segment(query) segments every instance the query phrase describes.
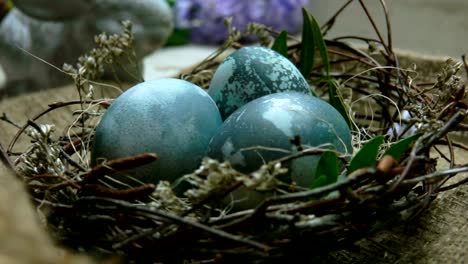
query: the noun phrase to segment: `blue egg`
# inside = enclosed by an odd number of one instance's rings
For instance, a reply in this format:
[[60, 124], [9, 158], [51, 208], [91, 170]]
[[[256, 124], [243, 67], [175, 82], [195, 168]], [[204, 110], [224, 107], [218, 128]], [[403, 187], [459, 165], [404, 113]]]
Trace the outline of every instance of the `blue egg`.
[[[221, 161], [229, 161], [238, 170], [245, 173], [255, 172], [262, 164], [295, 153], [297, 148], [289, 140], [298, 135], [304, 148], [321, 146], [328, 143], [327, 148], [335, 149], [339, 152], [350, 156], [352, 151], [351, 138], [351, 132], [346, 122], [339, 112], [326, 102], [316, 97], [311, 96], [296, 92], [284, 92], [264, 96], [248, 103], [236, 111], [228, 117], [210, 142], [207, 155]], [[314, 175], [320, 156], [307, 156], [296, 159], [288, 164], [282, 164], [289, 169], [288, 179], [303, 187], [310, 187], [314, 179]]]
[[212, 79], [208, 92], [210, 96], [214, 99], [221, 113], [223, 120], [240, 107], [249, 102], [257, 98], [273, 93], [289, 91], [296, 91], [305, 94], [311, 95], [311, 89], [307, 82], [295, 65], [286, 58], [278, 53], [270, 49], [262, 47], [249, 46], [238, 50], [226, 58], [216, 71]]
[[[210, 140], [222, 123], [221, 117], [217, 106], [208, 94], [198, 86], [183, 80], [167, 78], [143, 82], [131, 88], [118, 97], [106, 111], [96, 129], [95, 139], [91, 159], [93, 165], [98, 164], [102, 161], [150, 152], [157, 153], [158, 157], [157, 161], [133, 170], [129, 174], [142, 182], [156, 183], [162, 180], [173, 181], [183, 175], [191, 172], [198, 167], [207, 149]], [[124, 181], [125, 177], [119, 176]]]

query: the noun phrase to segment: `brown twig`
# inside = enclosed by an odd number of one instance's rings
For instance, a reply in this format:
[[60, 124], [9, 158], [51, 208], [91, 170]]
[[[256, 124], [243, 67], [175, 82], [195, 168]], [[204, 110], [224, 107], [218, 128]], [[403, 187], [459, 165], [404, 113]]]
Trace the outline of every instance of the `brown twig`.
[[87, 170], [83, 165], [76, 161], [71, 157], [62, 149], [60, 149], [61, 155], [61, 156], [65, 158], [65, 160], [80, 171], [83, 172], [87, 171]]
[[438, 140], [442, 138], [455, 127], [461, 123], [464, 119], [466, 115], [466, 111], [457, 111], [446, 123], [443, 127], [431, 134], [430, 135], [424, 143], [420, 145], [416, 152], [417, 153], [419, 154], [427, 150], [435, 144]]
[[[5, 151], [1, 143], [0, 144], [0, 159], [6, 168], [13, 172], [15, 172], [14, 165]], [[18, 175], [17, 175], [18, 177], [20, 176]]]
[[[379, 39], [381, 43], [385, 43], [385, 42], [381, 34], [379, 29], [376, 24], [372, 16], [363, 1], [364, 0], [358, 0], [367, 16]], [[383, 45], [388, 55], [393, 54], [387, 45]]]
[[17, 124], [6, 115], [6, 113], [3, 113], [1, 117], [0, 116], [0, 120], [2, 120], [11, 125], [19, 129], [21, 128], [21, 126]]
[[467, 77], [468, 75], [468, 64], [466, 59], [466, 55], [464, 53], [462, 56], [462, 60]]
[[120, 190], [108, 188], [99, 184], [84, 184], [81, 189], [81, 196], [93, 196], [107, 198], [122, 200], [127, 201], [133, 201], [138, 200], [145, 199], [154, 192], [155, 188], [154, 184], [144, 184], [136, 187]]
[[302, 199], [318, 197], [343, 188], [348, 187], [361, 181], [366, 178], [370, 177], [376, 173], [376, 168], [367, 168], [360, 171], [359, 172], [343, 181], [328, 185], [318, 188], [307, 191], [295, 193], [287, 194], [270, 198], [269, 198], [258, 207], [257, 208], [255, 214], [265, 211], [268, 206], [279, 203], [285, 203]]
[[49, 104], [49, 108], [43, 111], [35, 116], [31, 119], [24, 125], [19, 129], [8, 146], [7, 153], [11, 153], [13, 148], [16, 143], [18, 139], [25, 130], [26, 128], [30, 126], [30, 125], [29, 121], [35, 121], [42, 117], [50, 112], [60, 109], [66, 106], [74, 105], [78, 105], [83, 103], [98, 104], [105, 104], [106, 102], [107, 101], [97, 100], [88, 100], [84, 101], [78, 100], [73, 100], [75, 101], [63, 102], [59, 102], [51, 104]]
[[[468, 145], [464, 144], [460, 142], [454, 141], [452, 139], [452, 145], [455, 147], [459, 148], [463, 150], [468, 151]], [[444, 145], [448, 144], [448, 142], [444, 140], [440, 140], [435, 144], [440, 144]]]
[[409, 156], [402, 162], [407, 164], [405, 164], [405, 169], [398, 179], [396, 180], [390, 188], [389, 191], [390, 192], [394, 190], [404, 181], [410, 170], [416, 160], [418, 155], [421, 155], [428, 151], [435, 143], [442, 138], [454, 127], [464, 120], [465, 113], [459, 110], [443, 127], [436, 131], [427, 135], [422, 136], [418, 139]]
[[106, 198], [88, 197], [84, 197], [79, 200], [84, 201], [99, 202], [100, 201], [112, 204], [120, 207], [126, 209], [134, 210], [138, 212], [144, 213], [148, 216], [156, 216], [170, 220], [175, 224], [189, 226], [198, 230], [206, 232], [217, 237], [248, 246], [255, 249], [260, 250], [264, 253], [267, 253], [270, 249], [270, 247], [261, 243], [239, 236], [236, 236], [218, 229], [212, 228], [204, 224], [192, 221], [185, 218], [181, 217], [161, 211], [156, 209], [138, 205], [133, 204], [123, 201], [112, 199]]
[[154, 153], [144, 153], [146, 154], [141, 154], [129, 157], [123, 158], [114, 159], [102, 164], [95, 167], [93, 169], [83, 176], [83, 179], [81, 183], [88, 183], [96, 180], [104, 175], [113, 174], [119, 171], [127, 170], [131, 169], [148, 164], [157, 160], [158, 156]]
[[454, 189], [462, 185], [467, 184], [468, 184], [468, 177], [465, 177], [464, 179], [456, 183], [446, 186], [441, 187], [436, 190], [437, 194], [438, 193]]
[[384, 0], [380, 0], [381, 5], [383, 9], [385, 16], [386, 25], [387, 29], [387, 40], [388, 50], [391, 52], [387, 55], [391, 56], [394, 56], [393, 49], [392, 31], [391, 27], [391, 23], [388, 9]]
[[334, 15], [332, 15], [330, 19], [321, 26], [321, 30], [324, 37], [325, 36], [335, 23], [338, 16], [355, 0], [348, 0], [344, 5], [340, 7]]
[[438, 180], [445, 177], [449, 175], [454, 175], [459, 173], [468, 172], [468, 166], [465, 166], [461, 167], [457, 167], [450, 169], [445, 170], [443, 171], [439, 171], [429, 174], [423, 176], [415, 177], [411, 179], [404, 180], [400, 183], [403, 185], [413, 185], [420, 182], [427, 181], [431, 181]]
[[69, 155], [72, 155], [75, 151], [79, 151], [80, 150], [82, 146], [82, 141], [84, 141], [80, 138], [76, 138], [66, 143], [63, 147], [63, 152]]

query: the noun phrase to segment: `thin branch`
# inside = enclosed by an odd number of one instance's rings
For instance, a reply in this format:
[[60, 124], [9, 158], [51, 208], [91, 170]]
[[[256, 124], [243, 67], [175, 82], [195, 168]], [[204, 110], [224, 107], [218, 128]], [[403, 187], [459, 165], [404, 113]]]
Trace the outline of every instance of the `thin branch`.
[[335, 23], [338, 16], [355, 0], [347, 0], [349, 1], [345, 3], [330, 19], [321, 26], [321, 30], [324, 37], [325, 36]]
[[0, 159], [6, 168], [12, 171], [13, 173], [14, 171], [17, 177], [20, 178], [19, 175], [17, 175], [14, 168], [15, 168], [14, 164], [13, 163], [10, 159], [6, 152], [5, 151], [1, 143], [0, 144]]
[[3, 113], [1, 117], [0, 116], [0, 120], [2, 120], [15, 127], [19, 129], [21, 128], [21, 126], [17, 124], [9, 118], [6, 114], [7, 113]]
[[[381, 42], [381, 43], [385, 43], [385, 42], [381, 34], [379, 29], [376, 24], [373, 18], [363, 1], [364, 0], [358, 0], [367, 16], [378, 37]], [[388, 47], [387, 45], [383, 45], [388, 55], [389, 54], [390, 56], [391, 52]]]
[[224, 231], [216, 229], [200, 223], [188, 220], [188, 219], [172, 214], [167, 213], [153, 208], [149, 208], [146, 206], [142, 206], [118, 200], [105, 198], [89, 197], [84, 197], [79, 200], [86, 201], [91, 201], [96, 202], [101, 201], [113, 204], [122, 208], [127, 209], [131, 209], [170, 220], [177, 224], [181, 225], [185, 225], [208, 233], [218, 237], [245, 245], [256, 249], [266, 253], [270, 250], [270, 247], [264, 244], [244, 238], [240, 236], [233, 235]]
[[[30, 121], [35, 121], [48, 113], [66, 106], [73, 105], [79, 105], [85, 103], [95, 104], [99, 104], [108, 105], [108, 102], [105, 100], [92, 100], [88, 101], [74, 100], [75, 101], [63, 102], [59, 102], [51, 104], [49, 104], [49, 108], [38, 114], [36, 116], [29, 120]], [[12, 140], [9, 145], [7, 151], [7, 153], [11, 153], [13, 148], [21, 134], [25, 131], [26, 128], [30, 126], [30, 123], [27, 123], [21, 127]]]
[[119, 171], [126, 170], [134, 168], [148, 164], [157, 160], [158, 158], [157, 154], [153, 153], [146, 153], [138, 155], [122, 158], [114, 159], [102, 164], [95, 167], [84, 176], [82, 182], [91, 182], [106, 174], [113, 174]]
[[256, 209], [258, 210], [263, 207], [268, 207], [269, 205], [276, 204], [280, 202], [284, 203], [301, 199], [311, 198], [318, 197], [325, 194], [353, 185], [367, 178], [376, 173], [376, 168], [367, 168], [357, 172], [355, 175], [349, 176], [346, 180], [338, 182], [322, 187], [307, 191], [294, 193], [273, 197], [268, 199], [261, 205]]
[[454, 127], [464, 120], [465, 112], [459, 111], [452, 116], [452, 117], [443, 127], [436, 131], [430, 134], [425, 135], [419, 138], [416, 142], [415, 146], [412, 150], [409, 156], [401, 163], [406, 163], [405, 169], [398, 179], [395, 181], [389, 191], [390, 192], [394, 190], [404, 181], [417, 157], [427, 151], [439, 140], [444, 137]]
[[466, 111], [459, 111], [454, 114], [446, 124], [440, 129], [431, 134], [427, 140], [427, 142], [426, 140], [422, 146], [421, 144], [418, 150], [417, 148], [417, 153], [419, 154], [427, 150], [432, 146], [439, 140], [444, 137], [447, 133], [451, 131], [451, 129], [455, 127], [463, 121], [466, 115]]
[[468, 166], [463, 166], [465, 167], [458, 167], [442, 171], [438, 171], [433, 173], [422, 176], [409, 179], [402, 181], [401, 184], [406, 185], [411, 185], [416, 184], [420, 182], [427, 181], [431, 181], [448, 176], [449, 175], [454, 175], [459, 173], [468, 172]]
[[437, 193], [442, 192], [453, 189], [465, 184], [468, 184], [468, 177], [465, 177], [464, 179], [458, 182], [447, 186], [441, 187], [435, 192]]
[[394, 54], [393, 55], [392, 32], [390, 18], [388, 10], [386, 4], [384, 0], [380, 0], [380, 2], [384, 11], [387, 29], [387, 41], [388, 49], [390, 52], [389, 56], [393, 56]]
[[468, 64], [466, 59], [466, 55], [464, 53], [462, 56], [462, 60], [467, 77], [468, 75]]

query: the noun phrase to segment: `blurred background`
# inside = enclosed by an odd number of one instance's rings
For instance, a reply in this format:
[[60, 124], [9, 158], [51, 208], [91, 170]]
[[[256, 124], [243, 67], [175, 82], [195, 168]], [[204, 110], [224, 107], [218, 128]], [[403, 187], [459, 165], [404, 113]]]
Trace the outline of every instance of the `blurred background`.
[[[386, 3], [391, 21], [393, 40], [395, 47], [420, 52], [426, 54], [445, 56], [451, 56], [458, 59], [464, 53], [468, 53], [468, 0], [387, 0]], [[376, 36], [358, 0], [352, 2], [342, 14], [336, 22], [335, 26], [330, 32], [329, 37], [348, 35], [355, 35], [375, 38]], [[324, 22], [348, 0], [316, 0], [310, 2], [309, 7], [310, 11], [320, 22]], [[386, 36], [384, 14], [379, 0], [363, 0], [374, 17], [384, 36]]]
[[[305, 5], [313, 16], [322, 24], [330, 18], [343, 6], [348, 2], [351, 2], [338, 17], [335, 24], [328, 37], [333, 37], [350, 35], [373, 38], [377, 37], [359, 1], [337, 0], [278, 0], [256, 1], [209, 1], [179, 0], [176, 6], [180, 12], [176, 17], [181, 25], [187, 25], [189, 4], [190, 2], [194, 8], [196, 2], [203, 2], [202, 6], [207, 12], [198, 12], [205, 21], [205, 30], [195, 29], [196, 34], [192, 40], [199, 43], [211, 43], [221, 40], [218, 27], [213, 25], [221, 25], [220, 21], [216, 21], [214, 13], [234, 16], [234, 25], [245, 25], [250, 20], [260, 22], [277, 29], [285, 30], [294, 33], [300, 30], [301, 15], [299, 6]], [[468, 0], [389, 0], [384, 1], [376, 0], [362, 0], [384, 37], [386, 37], [385, 15], [381, 2], [385, 2], [391, 22], [393, 41], [397, 48], [413, 50], [428, 54], [453, 56], [458, 57], [462, 54], [467, 52], [468, 46]], [[210, 2], [217, 2], [219, 10], [213, 11]], [[214, 30], [205, 35], [206, 30]], [[211, 23], [205, 20], [214, 19]], [[237, 2], [230, 5], [229, 2]]]
[[[429, 56], [449, 56], [459, 60], [462, 54], [468, 53], [468, 0], [388, 0], [385, 1], [391, 23], [392, 39], [395, 48], [419, 53]], [[146, 78], [156, 78], [172, 74], [193, 64], [193, 62], [204, 58], [214, 51], [211, 41], [216, 37], [216, 31], [211, 31], [207, 37], [199, 39], [195, 37], [196, 44], [186, 45], [181, 48], [166, 48], [147, 57], [145, 73]], [[295, 29], [293, 24], [298, 23], [294, 18], [301, 17], [298, 6], [305, 5], [310, 12], [318, 21], [321, 26], [328, 21], [349, 0], [272, 0], [262, 2], [269, 2], [269, 7], [284, 8], [290, 8], [295, 15], [278, 16], [265, 11], [268, 17], [272, 17], [279, 21], [285, 22], [283, 27], [299, 30], [301, 26]], [[333, 38], [341, 36], [357, 36], [377, 39], [377, 36], [359, 1], [355, 0], [348, 5], [338, 17], [333, 27], [327, 34], [327, 38]], [[387, 40], [387, 33], [384, 12], [380, 0], [362, 0], [372, 16], [384, 39]], [[253, 3], [262, 1], [234, 1], [241, 5], [245, 3], [254, 7]], [[295, 8], [289, 7], [284, 3], [291, 3]], [[239, 12], [240, 16], [245, 16], [245, 12]], [[180, 56], [181, 60], [170, 60]], [[203, 2], [190, 0], [184, 2]], [[164, 65], [156, 63], [165, 61]], [[360, 41], [355, 44], [365, 44]], [[218, 25], [222, 26], [219, 20]], [[229, 9], [229, 5], [224, 8]]]
[[[278, 30], [284, 30], [299, 35], [302, 24], [301, 6], [305, 6], [318, 21], [322, 25], [346, 3], [351, 2], [338, 17], [333, 27], [328, 33], [326, 37], [331, 38], [342, 36], [357, 36], [377, 39], [377, 36], [359, 0], [350, 1], [346, 0], [164, 0], [171, 6], [174, 20], [174, 31], [162, 48], [155, 47], [153, 52], [145, 56], [143, 77], [147, 80], [177, 75], [180, 71], [192, 66], [213, 52], [223, 41], [227, 35], [225, 26], [223, 22], [224, 17], [233, 16], [233, 26], [243, 30], [249, 21], [253, 21], [265, 24]], [[391, 23], [393, 43], [395, 48], [417, 52], [425, 55], [444, 56], [450, 56], [459, 60], [461, 55], [468, 52], [468, 0], [386, 0], [386, 6]], [[385, 24], [385, 14], [380, 0], [362, 0], [381, 32], [383, 38], [387, 40], [387, 32]], [[14, 0], [0, 0], [0, 19], [6, 15], [14, 6]], [[0, 64], [0, 90], [5, 81], [6, 76]], [[0, 49], [0, 63], [4, 55]], [[8, 34], [4, 35], [0, 38], [8, 38]], [[40, 0], [45, 3], [49, 0]], [[17, 31], [28, 32], [21, 29]]]

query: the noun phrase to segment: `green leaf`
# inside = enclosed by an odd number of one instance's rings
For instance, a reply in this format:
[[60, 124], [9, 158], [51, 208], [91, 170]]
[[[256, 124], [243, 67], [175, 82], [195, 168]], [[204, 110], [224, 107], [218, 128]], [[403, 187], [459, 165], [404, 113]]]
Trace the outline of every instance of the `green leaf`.
[[312, 184], [311, 189], [313, 189], [325, 186], [327, 185], [327, 176], [325, 175], [320, 175], [320, 176], [315, 178], [313, 183]]
[[325, 71], [327, 77], [330, 78], [330, 65], [328, 53], [328, 50], [321, 31], [320, 27], [318, 23], [315, 19], [314, 17], [309, 15], [310, 16], [310, 20], [312, 31], [314, 44], [315, 46], [319, 51]]
[[381, 135], [382, 136], [377, 136], [372, 139], [363, 146], [355, 155], [352, 159], [348, 168], [348, 175], [358, 169], [367, 167], [371, 167], [375, 165], [378, 153], [380, 146], [384, 143], [385, 136]]
[[[331, 184], [336, 182], [338, 178], [339, 174], [339, 161], [337, 156], [335, 152], [329, 151], [325, 151], [320, 157], [315, 173], [316, 178], [312, 184], [311, 189], [316, 188]], [[325, 179], [322, 178], [325, 177]]]
[[340, 86], [335, 79], [329, 79], [328, 83], [329, 85], [329, 99], [330, 103], [342, 116], [347, 123], [348, 125], [351, 130], [356, 130], [356, 128], [349, 115], [348, 110], [346, 107], [342, 97], [338, 90]]
[[176, 0], [166, 0], [166, 1], [170, 7], [171, 7], [175, 6]]
[[403, 139], [393, 144], [390, 148], [385, 151], [384, 155], [388, 155], [392, 156], [395, 160], [399, 160], [401, 157], [414, 142], [421, 136], [422, 136], [422, 133], [418, 134], [416, 134], [409, 137]]
[[188, 29], [180, 29], [176, 28], [169, 37], [167, 41], [166, 42], [165, 46], [174, 46], [181, 45], [185, 44], [189, 42], [190, 34], [190, 30]]
[[339, 84], [330, 77], [330, 64], [328, 50], [319, 25], [315, 18], [309, 14], [307, 10], [303, 8], [303, 18], [304, 20], [302, 38], [301, 54], [299, 66], [302, 74], [307, 78], [311, 73], [314, 63], [315, 49], [318, 48], [326, 75], [326, 80], [329, 86], [329, 99], [330, 103], [343, 117], [349, 126], [353, 131], [355, 128], [351, 120], [347, 109], [341, 96], [338, 91]]
[[282, 31], [275, 40], [273, 45], [272, 48], [275, 51], [287, 58], [288, 57], [287, 53], [288, 49], [287, 44], [287, 37], [288, 35], [286, 31]]
[[301, 50], [299, 62], [299, 69], [303, 76], [308, 79], [314, 65], [315, 55], [315, 47], [314, 34], [312, 26], [312, 17], [305, 8], [302, 9], [303, 17], [303, 24], [302, 35]]

